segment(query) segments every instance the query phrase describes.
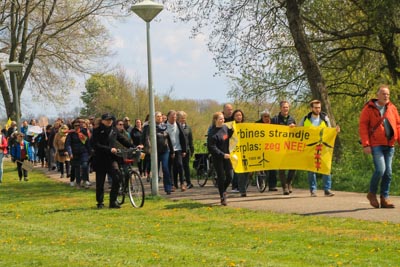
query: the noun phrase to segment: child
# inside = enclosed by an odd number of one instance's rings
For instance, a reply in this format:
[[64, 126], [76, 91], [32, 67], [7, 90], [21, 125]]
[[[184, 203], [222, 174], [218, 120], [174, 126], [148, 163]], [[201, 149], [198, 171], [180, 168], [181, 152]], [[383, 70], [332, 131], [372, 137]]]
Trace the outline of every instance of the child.
[[28, 160], [28, 161], [33, 158], [32, 155], [32, 150], [28, 141], [24, 140], [24, 134], [20, 133], [16, 133], [16, 141], [12, 147], [11, 148], [11, 158], [13, 162], [17, 162], [17, 168], [19, 177], [19, 181], [22, 181], [22, 176], [24, 176], [24, 181], [28, 181], [28, 171], [22, 168], [22, 164], [24, 160]]

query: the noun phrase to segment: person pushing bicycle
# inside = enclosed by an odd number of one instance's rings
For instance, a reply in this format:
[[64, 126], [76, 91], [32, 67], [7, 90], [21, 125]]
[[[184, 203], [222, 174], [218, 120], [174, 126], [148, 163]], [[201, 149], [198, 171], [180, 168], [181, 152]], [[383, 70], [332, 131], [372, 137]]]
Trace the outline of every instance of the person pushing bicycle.
[[110, 194], [109, 208], [120, 208], [120, 205], [116, 202], [117, 198], [119, 186], [118, 179], [119, 167], [118, 163], [119, 159], [116, 155], [117, 151], [116, 145], [117, 141], [127, 148], [134, 147], [116, 128], [113, 124], [115, 118], [111, 113], [106, 113], [101, 116], [101, 122], [98, 128], [94, 129], [92, 139], [92, 143], [95, 153], [94, 161], [95, 159], [96, 185], [96, 194], [97, 208], [102, 209], [104, 206], [104, 186], [106, 174], [111, 175], [112, 183]]

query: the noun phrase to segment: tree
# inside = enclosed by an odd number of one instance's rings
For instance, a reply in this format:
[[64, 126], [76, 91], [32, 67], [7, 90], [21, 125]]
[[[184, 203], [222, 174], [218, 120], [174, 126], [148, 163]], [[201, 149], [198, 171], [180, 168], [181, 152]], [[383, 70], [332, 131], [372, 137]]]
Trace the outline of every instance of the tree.
[[[116, 8], [129, 1], [125, 0], [78, 0], [74, 1], [66, 0], [3, 0], [0, 5], [0, 62], [3, 67], [3, 61], [7, 58], [9, 62], [18, 61], [24, 65], [23, 73], [18, 77], [18, 93], [19, 97], [27, 84], [39, 94], [44, 95], [53, 100], [58, 96], [63, 95], [70, 86], [71, 77], [73, 73], [92, 73], [96, 67], [103, 66], [99, 60], [110, 54], [105, 45], [110, 37], [100, 22], [100, 16], [116, 14]], [[12, 100], [15, 99], [14, 90], [10, 90], [4, 70], [1, 66], [0, 71], [0, 88], [8, 117], [15, 117]]]
[[147, 113], [148, 102], [147, 95], [144, 93], [147, 92], [146, 88], [137, 83], [133, 83], [130, 79], [127, 78], [123, 70], [119, 70], [118, 72], [109, 74], [97, 74], [93, 75], [87, 80], [85, 85], [86, 91], [82, 93], [81, 98], [85, 106], [82, 108], [81, 113], [83, 116], [87, 116], [91, 115], [99, 117], [105, 112], [109, 112], [113, 114], [118, 118], [122, 118], [126, 116], [144, 118]]
[[215, 60], [220, 71], [230, 74], [237, 85], [229, 92], [235, 96], [254, 100], [258, 97], [282, 98], [291, 96], [301, 101], [312, 98], [319, 98], [333, 121], [334, 119], [330, 101], [334, 95], [343, 95], [365, 97], [376, 83], [389, 82], [397, 84], [399, 70], [399, 52], [398, 43], [400, 2], [393, 0], [343, 0], [339, 1], [323, 0], [318, 1], [286, 0], [258, 1], [218, 1], [202, 0], [174, 1], [167, 1], [171, 9], [176, 11], [181, 20], [191, 20], [197, 23], [193, 30], [194, 35], [207, 26], [212, 28], [208, 49], [215, 55]]

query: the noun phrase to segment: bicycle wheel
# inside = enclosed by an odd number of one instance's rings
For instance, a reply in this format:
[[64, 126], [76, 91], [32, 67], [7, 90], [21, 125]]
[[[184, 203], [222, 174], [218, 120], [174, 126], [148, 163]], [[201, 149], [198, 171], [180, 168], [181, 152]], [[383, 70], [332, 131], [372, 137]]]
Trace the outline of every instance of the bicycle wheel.
[[217, 179], [217, 175], [214, 167], [212, 165], [211, 168], [208, 173], [208, 179], [211, 179], [212, 183], [213, 183], [214, 187], [218, 187]]
[[255, 176], [256, 176], [256, 182], [257, 188], [260, 193], [264, 192], [267, 186], [266, 179], [266, 174], [263, 172], [257, 172]]
[[121, 181], [119, 181], [119, 185], [117, 197], [117, 200], [116, 200], [118, 204], [122, 205], [123, 204], [125, 199], [126, 189], [125, 184], [122, 179], [118, 179]]
[[196, 170], [196, 177], [198, 184], [200, 187], [204, 187], [206, 185], [208, 178], [207, 172], [206, 172], [202, 170]]
[[143, 207], [145, 198], [145, 193], [143, 184], [140, 175], [135, 171], [131, 171], [130, 174], [130, 178], [128, 184], [128, 190], [130, 201], [133, 207], [138, 208]]

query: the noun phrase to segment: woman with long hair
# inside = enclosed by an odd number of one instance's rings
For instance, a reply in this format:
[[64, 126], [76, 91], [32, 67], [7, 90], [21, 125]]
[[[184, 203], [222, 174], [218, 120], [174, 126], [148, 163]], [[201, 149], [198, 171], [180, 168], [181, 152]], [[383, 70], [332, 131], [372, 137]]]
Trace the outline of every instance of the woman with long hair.
[[233, 130], [228, 128], [224, 123], [224, 116], [222, 112], [217, 112], [213, 114], [211, 130], [209, 131], [207, 143], [209, 152], [212, 156], [212, 157], [217, 175], [218, 190], [220, 195], [221, 205], [227, 206], [227, 195], [226, 191], [232, 179], [232, 166], [230, 161], [229, 144], [229, 138], [232, 136]]

